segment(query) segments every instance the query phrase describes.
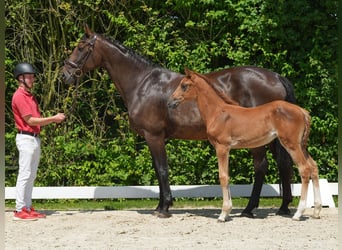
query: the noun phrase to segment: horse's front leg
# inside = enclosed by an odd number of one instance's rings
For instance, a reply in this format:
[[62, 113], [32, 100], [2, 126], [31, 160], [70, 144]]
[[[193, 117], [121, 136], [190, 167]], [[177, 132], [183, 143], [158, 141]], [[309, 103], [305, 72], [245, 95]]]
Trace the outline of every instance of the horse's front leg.
[[167, 156], [165, 147], [164, 138], [160, 136], [154, 136], [149, 134], [144, 136], [146, 140], [152, 157], [152, 163], [156, 173], [158, 179], [159, 191], [159, 203], [154, 213], [157, 216], [161, 218], [167, 218], [171, 216], [169, 212], [169, 207], [172, 206], [172, 196], [168, 178], [168, 169]]
[[219, 179], [222, 190], [223, 200], [222, 210], [220, 215], [218, 219], [219, 222], [224, 222], [227, 220], [230, 213], [232, 209], [232, 203], [229, 184], [229, 150], [226, 146], [220, 145], [215, 145], [216, 152], [218, 160], [219, 174]]

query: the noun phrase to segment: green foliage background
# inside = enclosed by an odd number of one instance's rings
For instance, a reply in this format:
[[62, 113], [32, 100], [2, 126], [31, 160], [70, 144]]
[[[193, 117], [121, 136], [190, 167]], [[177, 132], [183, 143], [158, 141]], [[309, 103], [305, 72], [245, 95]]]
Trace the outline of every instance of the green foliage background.
[[[249, 0], [169, 0], [165, 1], [93, 0], [48, 1], [42, 0], [5, 0], [6, 36], [6, 186], [14, 186], [16, 178], [17, 154], [15, 144], [16, 131], [11, 110], [11, 97], [17, 86], [12, 71], [17, 62], [27, 61], [35, 65], [39, 73], [34, 91], [40, 103], [42, 114], [46, 116], [61, 111], [65, 112], [68, 118], [64, 124], [46, 126], [42, 133], [43, 151], [36, 186], [101, 185], [156, 185], [157, 181], [151, 163], [151, 158], [144, 139], [130, 131], [126, 110], [120, 97], [105, 71], [100, 69], [85, 75], [78, 93], [61, 82], [59, 75], [60, 69], [83, 34], [83, 24], [87, 23], [94, 31], [113, 37], [155, 63], [181, 73], [185, 66], [203, 73], [239, 65], [256, 65], [276, 71], [292, 81], [299, 104], [310, 111], [312, 116], [312, 129], [308, 149], [319, 166], [321, 178], [326, 178], [330, 181], [337, 182], [337, 54], [337, 0], [299, 0], [295, 1]], [[205, 141], [169, 140], [167, 144], [171, 184], [218, 184], [217, 161], [212, 147]], [[254, 174], [253, 163], [248, 150], [234, 150], [230, 158], [232, 183], [252, 183]], [[267, 182], [275, 184], [278, 180], [278, 170], [270, 156], [270, 164]], [[293, 181], [300, 181], [297, 174]]]

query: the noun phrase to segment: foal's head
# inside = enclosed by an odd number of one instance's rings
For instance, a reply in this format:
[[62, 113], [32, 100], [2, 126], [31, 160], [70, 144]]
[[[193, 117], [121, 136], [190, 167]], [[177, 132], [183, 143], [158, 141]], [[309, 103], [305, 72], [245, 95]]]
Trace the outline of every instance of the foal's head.
[[234, 105], [238, 105], [239, 104], [224, 93], [215, 89], [211, 84], [209, 80], [203, 75], [193, 71], [186, 69], [185, 70], [186, 76], [182, 79], [180, 83], [172, 95], [169, 100], [168, 105], [171, 108], [176, 108], [179, 104], [185, 100], [194, 100], [196, 99], [198, 95], [198, 91], [196, 87], [195, 86], [197, 82], [201, 82], [205, 84], [208, 84], [208, 87], [213, 89], [215, 91], [219, 98], [224, 99], [222, 100], [228, 104]]
[[172, 95], [169, 100], [168, 105], [171, 108], [175, 108], [182, 102], [186, 100], [193, 100], [197, 98], [197, 91], [195, 87], [194, 88], [195, 80], [194, 82], [195, 75], [196, 73], [187, 69], [185, 69], [186, 76], [182, 79], [178, 86]]

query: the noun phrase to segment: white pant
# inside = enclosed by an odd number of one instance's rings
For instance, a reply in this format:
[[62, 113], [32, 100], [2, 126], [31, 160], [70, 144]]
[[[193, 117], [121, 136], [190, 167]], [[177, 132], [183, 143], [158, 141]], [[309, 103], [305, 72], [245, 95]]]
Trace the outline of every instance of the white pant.
[[19, 170], [16, 185], [16, 211], [21, 211], [25, 207], [29, 209], [32, 205], [32, 195], [33, 187], [36, 176], [41, 154], [41, 141], [39, 137], [34, 137], [29, 135], [21, 134], [16, 134], [16, 143], [19, 153]]

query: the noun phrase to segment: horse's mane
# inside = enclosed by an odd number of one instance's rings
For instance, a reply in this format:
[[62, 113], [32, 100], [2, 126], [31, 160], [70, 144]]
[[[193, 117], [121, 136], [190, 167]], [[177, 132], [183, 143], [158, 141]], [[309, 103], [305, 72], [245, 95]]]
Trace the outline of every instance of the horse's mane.
[[105, 36], [106, 35], [101, 35], [106, 41], [113, 45], [120, 50], [123, 54], [127, 54], [131, 57], [137, 61], [141, 62], [149, 66], [157, 67], [161, 67], [161, 66], [154, 63], [149, 60], [145, 57], [138, 53], [132, 49], [128, 47], [127, 47], [117, 40], [111, 37]]
[[228, 104], [233, 105], [238, 105], [240, 104], [229, 97], [221, 90], [217, 89], [214, 85], [210, 83], [210, 81], [205, 75], [201, 74], [200, 75], [207, 83], [218, 95], [220, 98]]

